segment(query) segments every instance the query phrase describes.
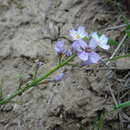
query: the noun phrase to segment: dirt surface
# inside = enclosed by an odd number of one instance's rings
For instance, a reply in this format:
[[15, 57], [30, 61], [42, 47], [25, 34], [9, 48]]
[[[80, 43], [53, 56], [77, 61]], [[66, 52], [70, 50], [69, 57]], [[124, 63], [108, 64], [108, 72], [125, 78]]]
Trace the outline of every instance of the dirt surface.
[[[39, 76], [43, 74], [56, 64], [56, 54], [54, 50], [54, 46], [57, 40], [64, 39], [70, 44], [69, 30], [83, 24], [89, 32], [94, 31], [104, 32], [113, 38], [120, 41], [122, 35], [121, 30], [104, 31], [106, 27], [121, 23], [120, 16], [123, 14], [118, 14], [118, 11], [108, 7], [100, 0], [20, 0], [0, 0], [0, 78], [4, 81], [3, 85], [4, 95], [14, 91], [19, 83], [19, 77], [24, 77], [24, 79], [30, 79], [32, 73], [33, 73], [37, 60], [44, 62], [44, 66], [40, 68]], [[129, 58], [127, 60], [127, 64], [124, 68], [124, 61], [117, 60], [119, 61], [109, 65], [119, 68], [115, 70], [98, 69], [106, 66], [103, 64], [90, 66], [88, 70], [86, 66], [82, 68], [78, 67], [66, 67], [66, 76], [61, 82], [44, 84], [32, 89], [20, 96], [13, 99], [19, 103], [10, 103], [6, 105], [2, 105], [0, 108], [0, 130], [93, 130], [93, 122], [98, 116], [100, 112], [109, 111], [114, 107], [114, 103], [109, 87], [111, 87], [114, 94], [117, 96], [119, 91], [123, 86], [128, 77], [123, 78], [128, 74], [130, 66]], [[120, 124], [120, 120], [117, 113], [114, 113], [107, 117], [104, 130], [119, 130]], [[99, 52], [105, 57], [110, 57], [115, 47], [113, 47], [107, 52]], [[127, 122], [125, 128], [129, 128]], [[123, 81], [117, 80], [122, 79]]]

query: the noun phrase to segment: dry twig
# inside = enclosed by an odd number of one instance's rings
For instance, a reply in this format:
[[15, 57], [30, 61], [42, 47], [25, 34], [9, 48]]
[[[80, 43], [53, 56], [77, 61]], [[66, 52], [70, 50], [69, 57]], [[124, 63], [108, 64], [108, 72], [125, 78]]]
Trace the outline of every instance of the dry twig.
[[[112, 59], [116, 54], [119, 50], [122, 45], [127, 37], [127, 34], [125, 34], [121, 41], [115, 50], [112, 55], [109, 59]], [[108, 65], [110, 62], [109, 61], [105, 64]]]
[[116, 26], [106, 28], [105, 31], [114, 30], [125, 27], [129, 24], [130, 24], [130, 23], [126, 24], [123, 24]]

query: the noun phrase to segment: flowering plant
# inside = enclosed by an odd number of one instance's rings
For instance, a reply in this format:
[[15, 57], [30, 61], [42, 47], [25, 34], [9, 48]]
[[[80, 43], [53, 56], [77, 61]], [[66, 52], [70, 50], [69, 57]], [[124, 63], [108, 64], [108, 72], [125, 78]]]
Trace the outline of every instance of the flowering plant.
[[[73, 41], [71, 46], [70, 49], [65, 49], [65, 44], [64, 40], [58, 41], [55, 45], [55, 50], [60, 62], [53, 68], [48, 72], [42, 76], [40, 77], [36, 77], [36, 75], [34, 75], [35, 78], [28, 82], [23, 85], [22, 85], [11, 94], [1, 98], [0, 100], [0, 104], [5, 104], [12, 100], [15, 97], [22, 94], [22, 93], [31, 88], [39, 85], [40, 84], [45, 82], [45, 81], [50, 75], [69, 63], [70, 62], [77, 56], [83, 61], [84, 65], [96, 64], [97, 63], [101, 60], [101, 56], [95, 52], [96, 47], [100, 47], [103, 49], [104, 49], [108, 50], [110, 47], [108, 44], [108, 38], [106, 35], [102, 35], [100, 36], [95, 32], [89, 35], [85, 30], [85, 27], [81, 26], [77, 29], [74, 29], [70, 30], [70, 35]], [[54, 79], [50, 80], [51, 81], [57, 82], [63, 79], [65, 74], [63, 73], [65, 72], [61, 72], [61, 73], [55, 76]], [[37, 70], [42, 64], [39, 62], [37, 65]], [[35, 74], [37, 74], [37, 71], [36, 72]]]
[[[74, 29], [70, 30], [70, 36], [71, 36], [73, 41], [72, 46], [73, 51], [76, 52], [76, 53], [78, 56], [83, 62], [82, 66], [83, 65], [89, 65], [97, 63], [101, 60], [101, 56], [95, 52], [96, 47], [98, 46], [102, 48], [103, 49], [107, 50], [111, 47], [108, 44], [108, 37], [106, 35], [102, 35], [100, 36], [95, 32], [90, 35], [85, 31], [85, 27], [81, 26], [76, 30]], [[69, 56], [71, 56], [73, 52], [71, 52], [71, 49], [67, 50], [64, 49], [64, 41], [62, 40], [60, 41], [58, 41], [55, 46], [55, 49], [57, 53], [60, 58], [64, 55]]]

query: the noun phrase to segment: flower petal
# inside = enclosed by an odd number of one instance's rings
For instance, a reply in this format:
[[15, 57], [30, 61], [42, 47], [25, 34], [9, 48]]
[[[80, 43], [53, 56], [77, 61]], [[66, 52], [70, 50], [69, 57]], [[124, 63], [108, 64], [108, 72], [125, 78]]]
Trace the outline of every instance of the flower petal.
[[104, 49], [108, 50], [110, 47], [110, 45], [102, 43], [101, 43], [97, 45]]
[[103, 41], [101, 42], [100, 43], [99, 46], [104, 49], [106, 49], [106, 50], [110, 48], [111, 47], [107, 44], [108, 42], [108, 37], [107, 37], [104, 35], [103, 34], [100, 38], [100, 41]]
[[100, 39], [99, 38], [99, 35], [98, 37], [97, 32], [93, 32], [91, 35], [93, 39], [94, 38], [96, 40]]
[[107, 44], [108, 40], [108, 37], [104, 36], [106, 35], [101, 35], [100, 40], [104, 42], [104, 44]]
[[79, 26], [78, 31], [77, 31], [81, 36], [83, 39], [86, 35], [87, 38], [88, 34], [85, 30], [85, 27], [83, 26]]
[[78, 53], [78, 57], [82, 60], [84, 61], [88, 60], [88, 53], [87, 53], [83, 51], [84, 52]]
[[85, 30], [85, 27], [83, 26], [79, 26], [78, 30], [76, 31], [80, 34], [87, 34]]
[[85, 27], [83, 26], [79, 26], [77, 31], [80, 32], [85, 32]]
[[78, 32], [73, 29], [71, 29], [70, 31], [70, 35], [74, 41], [75, 40], [76, 40], [77, 33]]
[[90, 65], [94, 63], [90, 60], [90, 57], [88, 57], [88, 60], [83, 62], [81, 65], [81, 66]]
[[87, 47], [87, 43], [83, 40], [81, 39], [80, 38], [79, 43], [81, 47], [81, 48], [85, 49]]
[[63, 41], [58, 41], [55, 46], [55, 49], [57, 53], [63, 52], [64, 50], [64, 41], [62, 40]]
[[75, 41], [72, 45], [72, 47], [75, 51], [80, 52], [82, 52], [82, 49], [81, 49], [79, 41]]
[[89, 45], [90, 48], [95, 49], [96, 48], [98, 44], [97, 41], [93, 38], [91, 38]]
[[91, 52], [90, 54], [89, 52], [89, 57], [92, 63], [97, 63], [101, 58], [97, 53], [93, 52]]

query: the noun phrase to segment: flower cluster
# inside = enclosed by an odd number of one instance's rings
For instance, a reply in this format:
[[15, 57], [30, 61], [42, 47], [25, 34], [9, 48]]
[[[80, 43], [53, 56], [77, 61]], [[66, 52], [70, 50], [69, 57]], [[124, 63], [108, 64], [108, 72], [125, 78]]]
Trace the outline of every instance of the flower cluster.
[[[77, 54], [79, 58], [83, 61], [84, 65], [87, 65], [94, 64], [101, 60], [101, 56], [95, 52], [96, 47], [101, 47], [103, 49], [107, 50], [111, 47], [108, 44], [108, 37], [105, 35], [99, 35], [95, 32], [93, 32], [93, 33], [89, 35], [85, 30], [85, 27], [81, 26], [77, 29], [74, 29], [70, 30], [70, 36], [71, 36], [73, 41], [72, 48]], [[58, 41], [55, 46], [55, 49], [58, 55], [58, 56], [62, 57], [62, 55], [69, 56], [73, 55], [72, 54], [72, 53], [71, 49], [66, 50], [65, 48], [64, 50], [64, 41], [62, 40], [60, 41]], [[58, 80], [59, 82], [59, 78], [61, 80], [64, 76], [63, 77], [63, 72], [60, 76], [59, 74]]]
[[101, 58], [95, 51], [95, 48], [98, 46], [102, 48], [107, 50], [108, 49], [111, 47], [106, 43], [108, 42], [108, 38], [104, 35], [99, 36], [96, 32], [95, 32], [90, 35], [87, 35], [89, 34], [85, 32], [85, 28], [81, 26], [81, 28], [80, 26], [77, 30], [73, 30], [75, 29], [70, 30], [70, 34], [74, 40], [73, 44], [72, 45], [73, 49], [77, 52], [78, 57], [83, 61], [85, 62], [83, 63], [90, 65], [88, 64], [93, 64], [98, 62]]

